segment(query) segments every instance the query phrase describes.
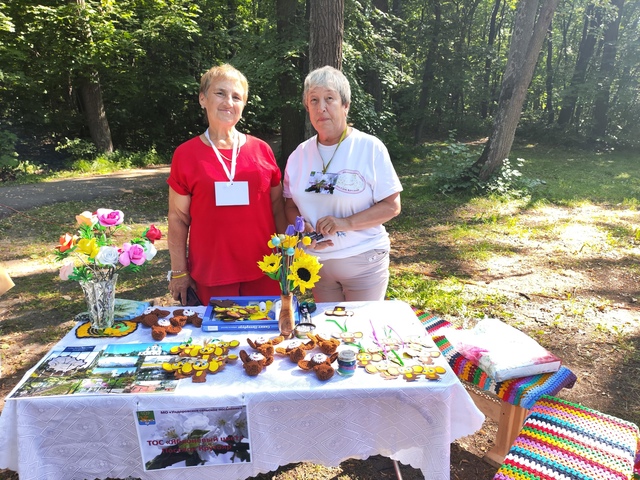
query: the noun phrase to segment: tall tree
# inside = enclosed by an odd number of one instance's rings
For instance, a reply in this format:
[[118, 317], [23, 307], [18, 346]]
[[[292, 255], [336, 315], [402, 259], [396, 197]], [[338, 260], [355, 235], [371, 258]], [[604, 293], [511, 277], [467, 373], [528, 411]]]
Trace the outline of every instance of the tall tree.
[[624, 0], [611, 0], [611, 4], [614, 10], [608, 17], [604, 32], [603, 45], [601, 61], [598, 77], [598, 90], [597, 88], [594, 110], [594, 119], [593, 136], [597, 139], [601, 139], [607, 134], [610, 91], [615, 71], [615, 64], [617, 48], [619, 28], [623, 10]]
[[310, 10], [310, 31], [309, 54], [309, 69], [312, 70], [327, 65], [340, 69], [342, 68], [342, 53], [344, 33], [344, 0], [313, 0], [309, 2]]
[[[284, 103], [280, 110], [281, 148], [279, 162], [282, 169], [285, 165], [289, 156], [304, 138], [304, 115], [300, 108], [299, 90], [299, 79], [295, 74], [295, 70], [302, 71], [301, 58], [294, 55], [289, 54], [282, 59], [283, 64], [283, 71], [279, 79], [279, 90], [281, 98]], [[278, 38], [281, 45], [290, 45], [295, 38], [296, 32], [296, 26], [299, 20], [297, 9], [299, 0], [276, 0], [277, 32]]]
[[546, 80], [545, 84], [546, 90], [546, 104], [545, 109], [547, 113], [547, 124], [552, 125], [554, 122], [554, 107], [553, 76], [553, 30], [550, 25], [547, 37], [546, 67]]
[[[104, 105], [99, 75], [97, 69], [91, 65], [87, 65], [83, 70], [78, 73], [78, 85], [84, 117], [85, 117], [91, 138], [99, 151], [107, 153], [113, 152], [113, 144], [109, 125]], [[92, 42], [92, 34], [89, 22], [87, 16], [87, 8], [84, 0], [76, 0], [78, 8], [78, 22], [81, 39], [87, 44], [87, 49], [94, 50], [89, 46]]]
[[558, 125], [565, 126], [569, 124], [574, 115], [578, 98], [578, 92], [584, 84], [587, 76], [587, 70], [595, 49], [598, 28], [601, 22], [601, 9], [596, 7], [593, 3], [585, 10], [583, 32], [579, 47], [578, 55], [571, 82], [569, 87], [564, 94], [562, 104], [561, 110], [558, 117]]
[[418, 117], [414, 132], [414, 143], [418, 144], [422, 141], [427, 115], [427, 106], [434, 77], [434, 68], [435, 58], [438, 53], [439, 39], [442, 20], [441, 11], [441, 5], [439, 0], [432, 0], [434, 20], [426, 57], [422, 71], [420, 94], [418, 102]]
[[490, 93], [490, 82], [492, 67], [492, 61], [494, 54], [493, 50], [497, 32], [497, 18], [502, 0], [494, 0], [494, 4], [491, 15], [487, 43], [487, 51], [485, 60], [483, 80], [483, 84], [485, 92], [485, 97], [481, 103], [481, 118], [487, 118], [489, 111]]
[[[341, 70], [343, 54], [342, 53], [344, 33], [344, 0], [312, 0], [308, 2], [309, 8], [310, 39], [309, 46], [309, 71], [328, 65]], [[315, 133], [307, 115], [305, 126], [307, 139]]]
[[499, 169], [510, 152], [528, 88], [531, 82], [537, 61], [543, 42], [559, 0], [546, 0], [541, 4], [540, 0], [520, 0], [516, 8], [515, 20], [507, 62], [492, 132], [479, 159], [474, 163], [470, 170], [470, 174], [476, 176], [481, 181], [487, 181], [495, 171]]

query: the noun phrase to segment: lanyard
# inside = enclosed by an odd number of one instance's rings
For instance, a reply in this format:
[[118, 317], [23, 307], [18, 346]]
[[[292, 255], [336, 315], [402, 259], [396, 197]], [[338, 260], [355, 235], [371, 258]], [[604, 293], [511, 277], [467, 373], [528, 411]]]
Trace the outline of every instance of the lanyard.
[[323, 167], [322, 174], [326, 174], [330, 164], [332, 161], [339, 147], [343, 141], [346, 136], [347, 131], [348, 127], [342, 132], [342, 134], [336, 147], [329, 161], [325, 166], [324, 161], [320, 152], [318, 144], [319, 144], [318, 137], [316, 137], [316, 143], [318, 147], [318, 151], [320, 155], [322, 161]]
[[211, 140], [207, 129], [204, 133], [205, 136], [211, 145], [215, 154], [223, 168], [228, 179], [230, 184], [233, 184], [233, 180], [235, 175], [236, 167], [236, 163], [239, 147], [238, 149], [239, 141], [239, 135], [236, 133], [233, 138], [232, 151], [231, 168], [231, 172], [227, 167], [222, 158], [221, 154], [217, 148]]

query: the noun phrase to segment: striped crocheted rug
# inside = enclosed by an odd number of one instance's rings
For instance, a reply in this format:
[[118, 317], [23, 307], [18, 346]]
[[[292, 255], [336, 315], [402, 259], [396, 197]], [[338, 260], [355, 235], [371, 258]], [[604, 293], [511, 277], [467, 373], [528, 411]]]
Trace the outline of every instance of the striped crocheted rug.
[[495, 395], [505, 402], [525, 408], [529, 410], [542, 395], [554, 395], [564, 388], [572, 388], [576, 380], [575, 374], [563, 366], [556, 372], [497, 382], [491, 378], [473, 362], [454, 350], [445, 336], [441, 335], [438, 331], [452, 326], [450, 323], [435, 315], [431, 315], [423, 311], [414, 309], [416, 314], [443, 354], [446, 358], [452, 369], [460, 379], [474, 385], [481, 390], [489, 392]]
[[[543, 395], [531, 410], [519, 434], [493, 480], [555, 479], [608, 480], [632, 478], [636, 453], [640, 444], [640, 432], [636, 425], [577, 404], [553, 397]], [[635, 474], [640, 474], [639, 468]]]

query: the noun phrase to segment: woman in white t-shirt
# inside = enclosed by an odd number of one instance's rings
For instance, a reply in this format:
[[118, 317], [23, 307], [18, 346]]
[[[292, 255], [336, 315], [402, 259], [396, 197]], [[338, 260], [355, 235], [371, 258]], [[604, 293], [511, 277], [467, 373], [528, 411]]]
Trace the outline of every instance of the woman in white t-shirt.
[[389, 278], [389, 260], [390, 240], [383, 223], [397, 216], [401, 210], [400, 194], [402, 187], [390, 159], [387, 149], [381, 141], [348, 125], [347, 116], [350, 103], [350, 85], [342, 72], [332, 67], [326, 66], [310, 72], [304, 83], [303, 102], [317, 135], [300, 144], [287, 161], [284, 183], [285, 210], [289, 223], [294, 223], [296, 216], [304, 216], [307, 232], [315, 232], [323, 237], [308, 248], [308, 252], [317, 256], [323, 266], [320, 272], [321, 279], [312, 290], [316, 302], [371, 301], [384, 299]]

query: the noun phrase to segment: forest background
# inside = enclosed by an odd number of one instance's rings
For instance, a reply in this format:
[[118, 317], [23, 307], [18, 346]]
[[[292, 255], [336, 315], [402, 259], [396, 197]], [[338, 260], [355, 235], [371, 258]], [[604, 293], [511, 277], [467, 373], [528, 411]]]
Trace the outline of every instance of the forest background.
[[[85, 0], [61, 1], [14, 0], [0, 2], [0, 162], [3, 178], [33, 168], [33, 148], [45, 146], [70, 159], [86, 159], [104, 152], [135, 165], [166, 162], [176, 145], [204, 130], [204, 120], [197, 98], [200, 75], [213, 65], [229, 61], [249, 78], [250, 96], [240, 128], [258, 136], [281, 134], [282, 149], [278, 153], [280, 164], [305, 136], [301, 90], [304, 77], [314, 63], [335, 63], [349, 77], [354, 95], [349, 119], [357, 128], [383, 138], [395, 159], [404, 154], [406, 148], [434, 138], [486, 138], [493, 128], [512, 39], [518, 3], [514, 0], [224, 0]], [[519, 120], [518, 137], [604, 149], [637, 147], [640, 136], [639, 70], [640, 66], [640, 3], [621, 0], [548, 0], [540, 5], [558, 5], [540, 51], [533, 54], [536, 65]]]
[[[200, 75], [215, 64], [230, 62], [247, 76], [251, 89], [240, 130], [270, 140], [282, 167], [292, 149], [308, 134], [301, 99], [303, 78], [326, 57], [348, 75], [353, 92], [349, 118], [355, 127], [382, 138], [403, 181], [403, 215], [387, 225], [393, 239], [391, 295], [464, 326], [487, 314], [510, 321], [562, 357], [580, 381], [562, 396], [637, 423], [640, 419], [640, 367], [638, 321], [640, 243], [638, 150], [640, 139], [640, 2], [617, 0], [224, 0], [0, 0], [0, 182], [37, 181], [68, 171], [91, 172], [168, 163], [175, 146], [204, 130], [205, 123], [197, 98]], [[73, 216], [88, 207], [78, 202], [62, 202], [0, 221], [0, 263], [29, 263], [17, 286], [0, 300], [0, 351], [3, 363], [0, 397], [4, 397], [28, 369], [73, 325], [72, 317], [84, 304], [77, 285], [61, 285], [49, 269], [51, 244]], [[537, 20], [544, 6], [553, 5], [554, 15], [540, 47], [533, 52], [531, 82], [525, 82], [522, 107], [517, 109], [516, 148], [488, 182], [465, 177], [496, 130], [510, 61], [527, 50], [512, 51], [519, 6], [534, 5]], [[493, 471], [477, 460], [489, 449], [496, 425], [486, 425], [481, 432], [452, 446], [452, 479], [492, 478]], [[166, 231], [166, 191], [141, 187], [117, 200], [138, 224], [153, 221]], [[165, 246], [147, 275], [119, 281], [124, 295], [139, 299], [167, 296], [164, 279], [169, 262]], [[393, 478], [387, 462], [348, 462], [340, 468], [355, 470], [351, 478]], [[337, 471], [308, 465], [309, 478], [336, 478]], [[277, 478], [303, 478], [299, 470], [284, 469]], [[404, 478], [420, 478], [419, 472], [403, 471]], [[0, 478], [18, 478], [13, 472], [0, 471]]]

